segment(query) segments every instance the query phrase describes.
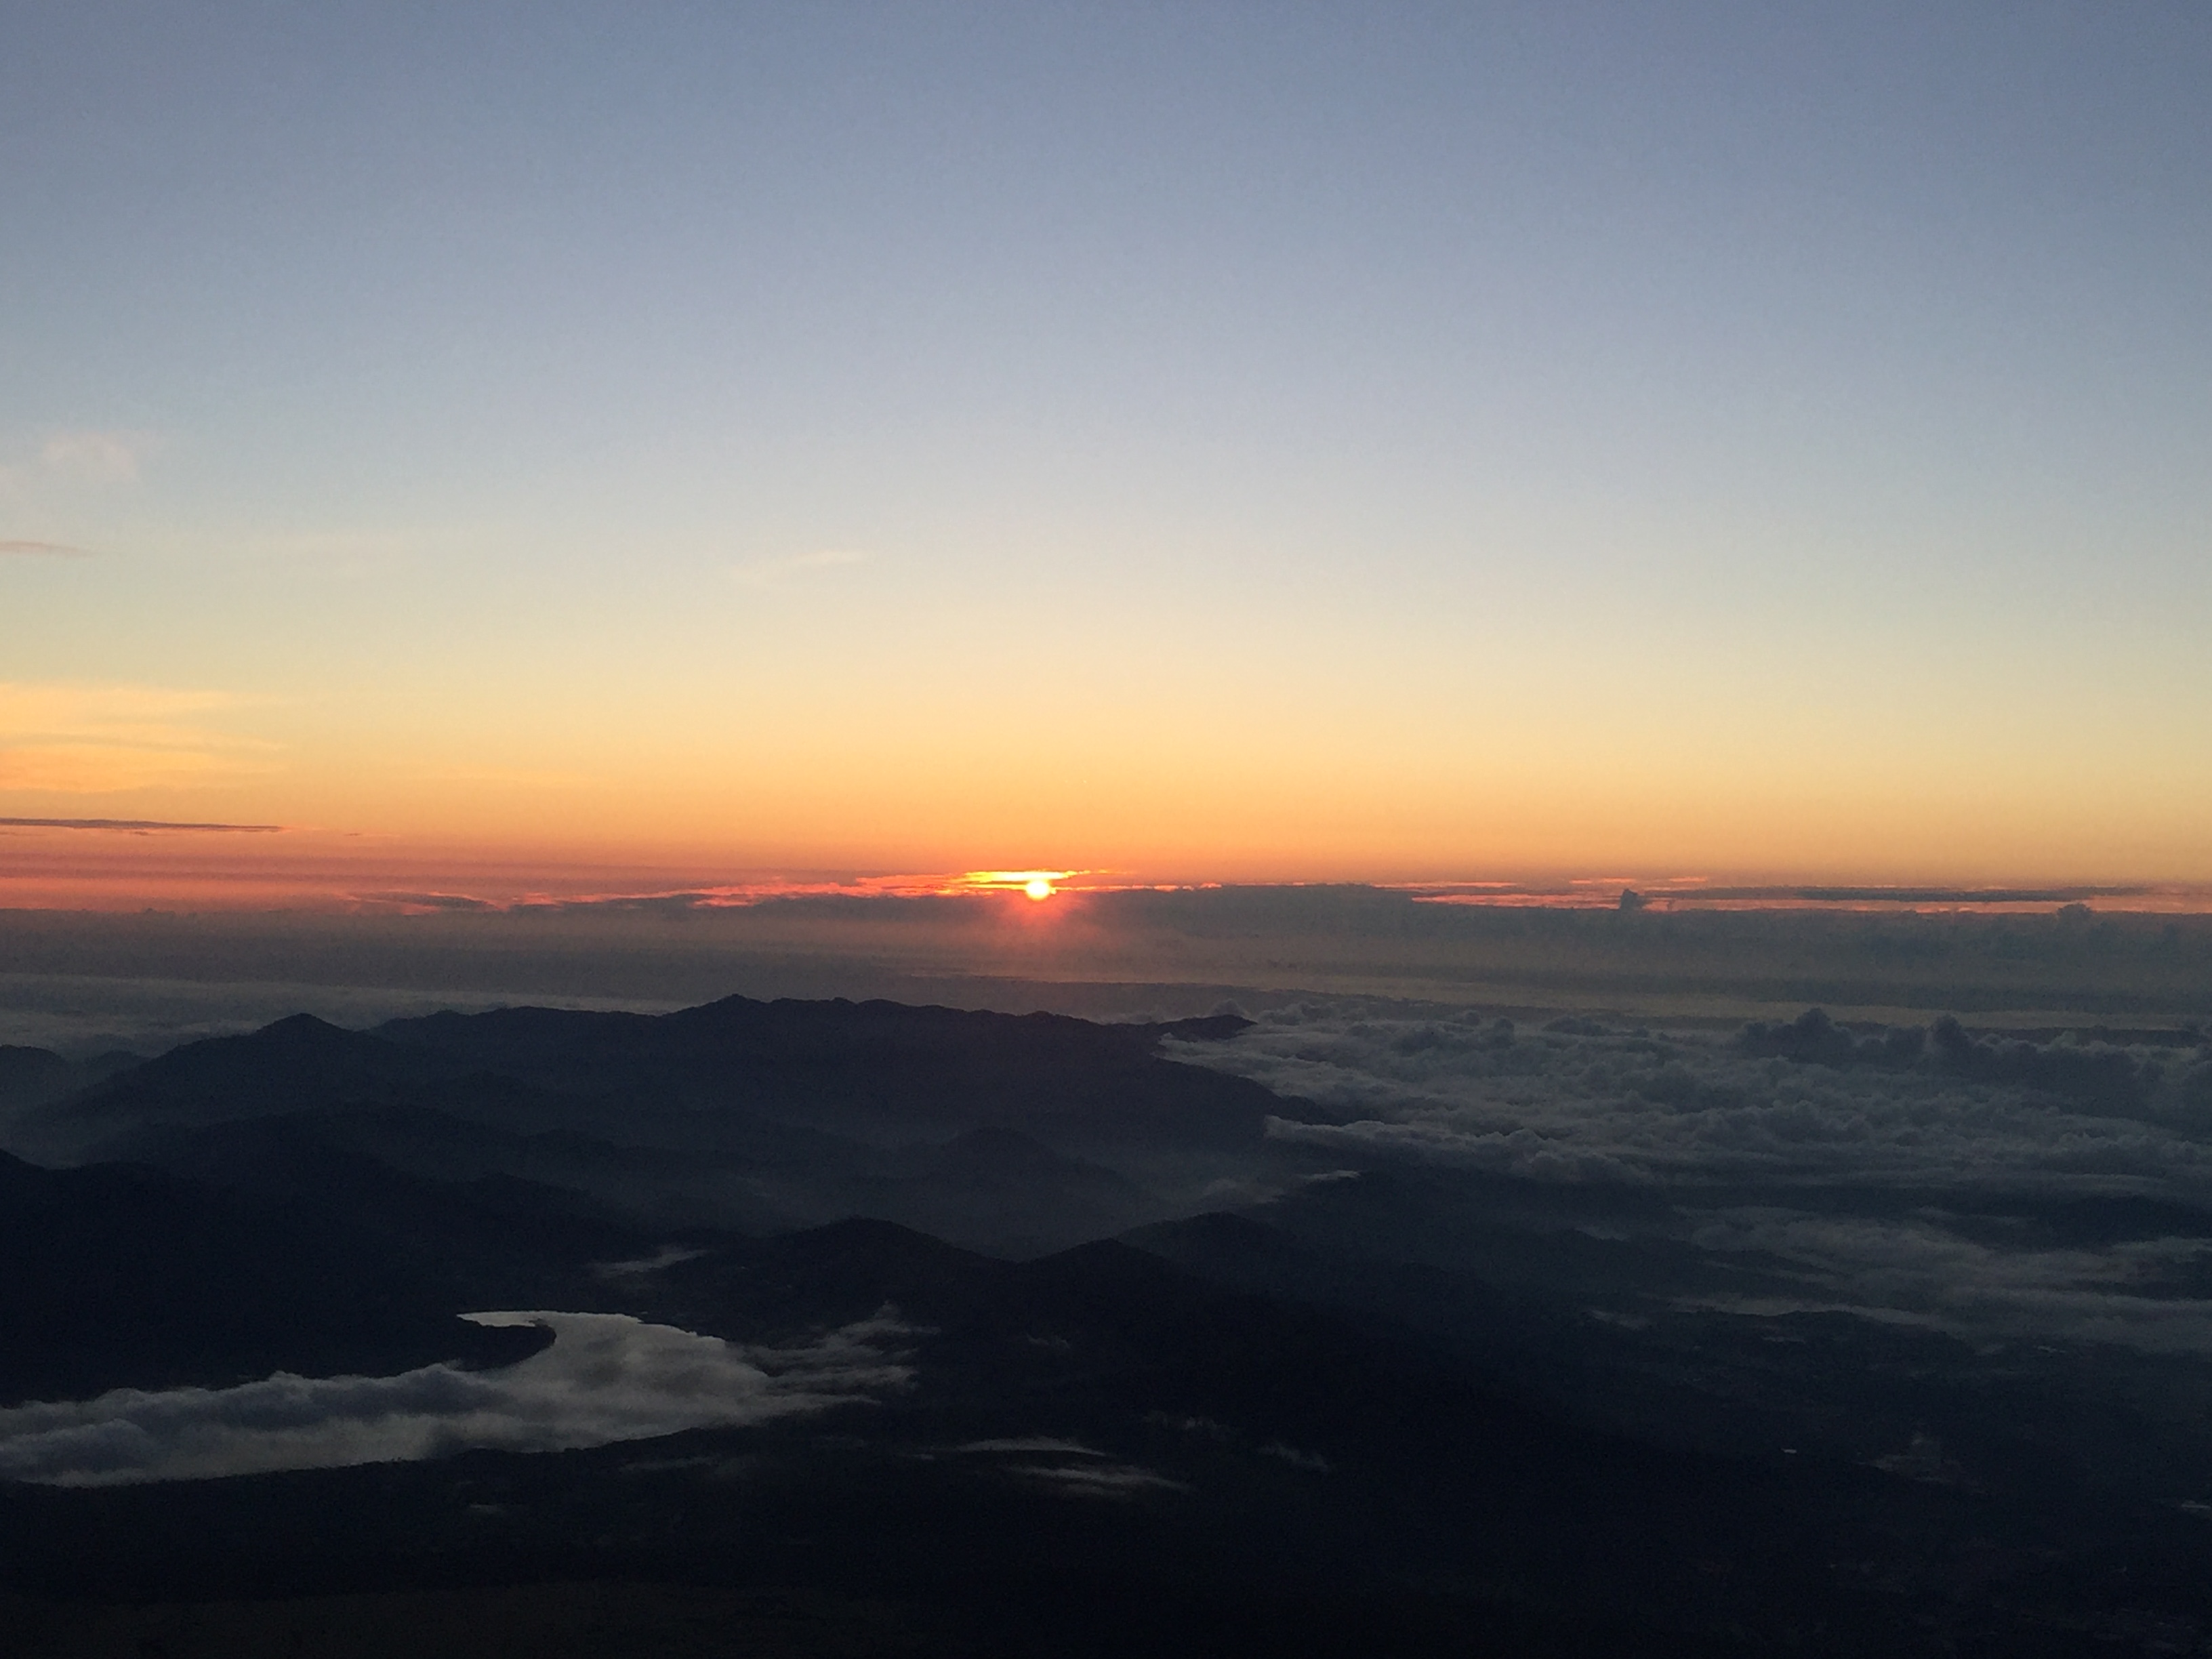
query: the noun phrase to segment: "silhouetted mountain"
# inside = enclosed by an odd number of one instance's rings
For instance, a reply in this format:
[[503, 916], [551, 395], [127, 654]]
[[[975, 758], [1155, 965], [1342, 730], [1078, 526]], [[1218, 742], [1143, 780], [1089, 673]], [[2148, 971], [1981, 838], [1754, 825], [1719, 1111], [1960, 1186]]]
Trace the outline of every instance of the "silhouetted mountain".
[[74, 1155], [124, 1130], [156, 1124], [196, 1124], [393, 1101], [450, 1072], [426, 1055], [302, 1014], [282, 1020], [252, 1034], [192, 1042], [81, 1091], [54, 1108], [29, 1115], [18, 1124], [17, 1135], [26, 1146]]
[[1018, 1129], [1063, 1152], [1110, 1148], [1248, 1151], [1261, 1140], [1267, 1116], [1297, 1109], [1255, 1084], [1164, 1060], [1156, 1050], [1161, 1036], [1223, 1037], [1240, 1023], [1228, 1017], [1161, 1025], [1106, 1025], [1045, 1014], [1018, 1017], [872, 1002], [757, 1002], [737, 998], [662, 1017], [529, 1009], [395, 1021], [374, 1033], [349, 1032], [302, 1014], [246, 1036], [191, 1042], [31, 1117], [18, 1131], [79, 1154], [125, 1128], [415, 1102], [516, 1129], [577, 1127], [622, 1144], [713, 1148], [764, 1121], [802, 1126], [892, 1146], [994, 1127]]
[[[300, 1206], [377, 1245], [392, 1261], [418, 1264], [447, 1284], [456, 1305], [486, 1306], [566, 1285], [562, 1274], [591, 1256], [617, 1256], [640, 1248], [649, 1236], [637, 1224], [578, 1191], [520, 1178], [497, 1169], [428, 1176], [406, 1170], [347, 1144], [343, 1131], [360, 1121], [351, 1115], [332, 1114], [244, 1120], [186, 1131], [167, 1127], [147, 1133], [136, 1150], [144, 1163], [204, 1184]], [[416, 1126], [430, 1115], [412, 1114]]]
[[692, 1107], [742, 1110], [891, 1144], [994, 1126], [1018, 1129], [1063, 1151], [1127, 1145], [1242, 1149], [1260, 1139], [1267, 1118], [1286, 1104], [1254, 1084], [1164, 1060], [1156, 1050], [1163, 1035], [1218, 1039], [1242, 1024], [1229, 1017], [1167, 1025], [1105, 1025], [1048, 1014], [1014, 1016], [879, 1002], [759, 1002], [736, 997], [659, 1018], [519, 1008], [478, 1015], [441, 1014], [381, 1026], [377, 1036], [456, 1069], [493, 1073], [564, 1091], [647, 1096]]
[[140, 1056], [114, 1051], [74, 1062], [46, 1049], [0, 1044], [0, 1120], [16, 1112], [43, 1106], [99, 1083], [114, 1074], [143, 1063]]
[[277, 1202], [209, 1188], [155, 1170], [122, 1164], [49, 1171], [0, 1154], [0, 1401], [77, 1397], [118, 1387], [221, 1386], [288, 1370], [316, 1375], [400, 1370], [440, 1358], [514, 1358], [515, 1337], [464, 1324], [453, 1316], [470, 1304], [453, 1267], [423, 1249], [393, 1250], [390, 1240], [345, 1214], [346, 1194], [318, 1187], [308, 1201]]
[[73, 1067], [59, 1055], [44, 1049], [0, 1044], [0, 1111], [46, 1103], [81, 1084]]
[[[17, 1119], [13, 1144], [44, 1159], [139, 1158], [204, 1177], [242, 1179], [249, 1164], [268, 1176], [280, 1143], [295, 1161], [315, 1142], [432, 1180], [496, 1175], [567, 1187], [643, 1224], [775, 1230], [861, 1214], [901, 1219], [1003, 1255], [1033, 1255], [1188, 1210], [1212, 1182], [1308, 1164], [1312, 1155], [1266, 1138], [1268, 1116], [1304, 1110], [1246, 1081], [1162, 1058], [1160, 1039], [1219, 1040], [1244, 1024], [1231, 1016], [1143, 1027], [847, 1001], [759, 1003], [735, 998], [665, 1017], [523, 1009], [402, 1021], [362, 1034], [300, 1015], [247, 1036], [198, 1042]], [[295, 1119], [283, 1133], [200, 1134], [222, 1124]]]
[[[1013, 1131], [979, 1130], [951, 1140], [885, 1151], [806, 1130], [760, 1133], [748, 1152], [692, 1152], [622, 1146], [563, 1129], [522, 1134], [419, 1105], [349, 1108], [189, 1127], [158, 1123], [109, 1141], [105, 1152], [212, 1184], [282, 1198], [321, 1197], [348, 1216], [399, 1239], [442, 1240], [457, 1225], [483, 1234], [459, 1241], [469, 1261], [489, 1250], [527, 1259], [536, 1218], [599, 1219], [626, 1229], [708, 1227], [758, 1232], [805, 1227], [859, 1214], [900, 1221], [996, 1255], [1034, 1255], [1117, 1232], [1171, 1212], [1161, 1200], [1115, 1172], [1063, 1157]], [[527, 1212], [508, 1225], [491, 1200], [507, 1189], [530, 1196]]]
[[1017, 1131], [981, 1127], [943, 1143], [904, 1148], [890, 1160], [901, 1173], [864, 1181], [854, 1197], [855, 1212], [896, 1220], [958, 1243], [1009, 1255], [1036, 1255], [1121, 1231], [1161, 1214], [1167, 1206], [1136, 1183], [1107, 1169], [1062, 1156]]

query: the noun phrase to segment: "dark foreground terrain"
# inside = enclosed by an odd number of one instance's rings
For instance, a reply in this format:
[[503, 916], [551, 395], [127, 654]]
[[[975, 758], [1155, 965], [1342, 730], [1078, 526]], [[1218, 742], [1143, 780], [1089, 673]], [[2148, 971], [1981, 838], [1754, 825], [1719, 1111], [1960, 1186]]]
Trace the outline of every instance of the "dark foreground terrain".
[[[1237, 1018], [1136, 1028], [868, 1005], [732, 1002], [657, 1019], [523, 1011], [350, 1032], [300, 1020], [87, 1077], [26, 1063], [10, 1138], [48, 1163], [0, 1163], [0, 1650], [12, 1655], [1349, 1653], [2094, 1655], [2212, 1651], [2212, 1456], [2202, 1362], [2185, 1348], [2014, 1336], [1809, 1305], [1806, 1260], [1714, 1241], [1681, 1217], [1779, 1213], [1783, 1195], [1752, 1184], [1548, 1186], [1503, 1173], [1352, 1156], [1357, 1114], [1188, 1061], [1246, 1036]], [[1910, 1214], [2051, 1251], [2101, 1240], [2161, 1273], [2129, 1295], [2185, 1308], [2203, 1294], [2176, 1240], [2212, 1236], [2212, 1217], [2175, 1200], [1953, 1188], [1914, 1193]], [[1996, 1066], [1813, 1024], [1736, 1040], [1742, 1066]], [[2002, 1061], [2144, 1113], [2118, 1060], [2033, 1060]], [[1791, 1215], [1875, 1202], [1793, 1190]], [[1617, 1041], [1596, 1029], [1558, 1036], [1569, 1057]], [[402, 1419], [433, 1426], [403, 1455], [385, 1438]]]

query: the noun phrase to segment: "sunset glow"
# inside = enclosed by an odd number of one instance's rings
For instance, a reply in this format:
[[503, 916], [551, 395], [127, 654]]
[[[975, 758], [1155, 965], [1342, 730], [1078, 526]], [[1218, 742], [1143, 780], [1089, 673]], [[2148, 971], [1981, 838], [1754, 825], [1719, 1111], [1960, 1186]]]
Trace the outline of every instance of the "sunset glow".
[[[329, 891], [470, 890], [457, 872], [501, 866], [524, 892], [672, 871], [701, 888], [748, 888], [759, 871], [939, 872], [963, 889], [1067, 891], [1066, 872], [982, 869], [1045, 859], [1140, 881], [1528, 882], [1595, 869], [1718, 871], [1733, 884], [2087, 885], [2212, 883], [2212, 503], [2197, 140], [2092, 116], [2104, 88], [2014, 132], [2042, 76], [1936, 32], [1909, 51], [1875, 26], [1808, 43], [1647, 18], [1590, 63], [1577, 30], [1393, 10], [1350, 58], [1302, 24], [1232, 49], [1160, 15], [1017, 31], [886, 13], [851, 37], [811, 15], [769, 31], [712, 11], [637, 23], [639, 62], [720, 65], [700, 87], [610, 100], [547, 39], [495, 41], [469, 23], [416, 75], [404, 27], [368, 18], [281, 46], [212, 19], [166, 81], [116, 69], [112, 31], [60, 33], [0, 107], [47, 165], [12, 174], [8, 376], [0, 391], [0, 816], [283, 825], [283, 835], [209, 851], [241, 890], [273, 890], [306, 865], [362, 867]], [[295, 134], [260, 131], [263, 52], [327, 88]], [[1954, 64], [1984, 101], [1929, 97], [1904, 64]], [[53, 848], [8, 836], [0, 881], [36, 884]], [[130, 860], [76, 842], [112, 885]]]

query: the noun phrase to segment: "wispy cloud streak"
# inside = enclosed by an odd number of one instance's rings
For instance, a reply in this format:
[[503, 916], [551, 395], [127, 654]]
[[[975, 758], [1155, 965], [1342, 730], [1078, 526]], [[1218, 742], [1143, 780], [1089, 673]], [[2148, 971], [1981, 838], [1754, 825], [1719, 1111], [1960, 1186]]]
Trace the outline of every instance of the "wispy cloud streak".
[[143, 787], [186, 786], [264, 769], [250, 757], [271, 746], [210, 727], [204, 718], [237, 707], [240, 700], [224, 692], [143, 686], [0, 682], [0, 788], [53, 793], [100, 793]]
[[0, 828], [33, 829], [137, 833], [174, 831], [255, 834], [280, 833], [283, 825], [106, 818], [55, 818], [0, 817]]

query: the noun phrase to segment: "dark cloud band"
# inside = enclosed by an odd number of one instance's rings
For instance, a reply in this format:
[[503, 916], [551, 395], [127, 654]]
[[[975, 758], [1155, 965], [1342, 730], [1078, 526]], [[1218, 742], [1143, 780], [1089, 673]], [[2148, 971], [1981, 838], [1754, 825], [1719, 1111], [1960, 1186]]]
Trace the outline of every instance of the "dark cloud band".
[[21, 828], [124, 832], [205, 832], [238, 834], [260, 834], [280, 833], [283, 825], [96, 818], [52, 818], [0, 817], [0, 828]]

